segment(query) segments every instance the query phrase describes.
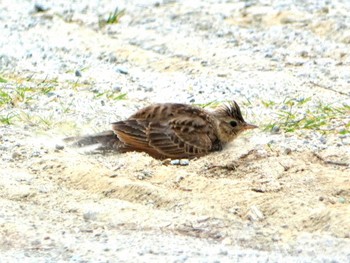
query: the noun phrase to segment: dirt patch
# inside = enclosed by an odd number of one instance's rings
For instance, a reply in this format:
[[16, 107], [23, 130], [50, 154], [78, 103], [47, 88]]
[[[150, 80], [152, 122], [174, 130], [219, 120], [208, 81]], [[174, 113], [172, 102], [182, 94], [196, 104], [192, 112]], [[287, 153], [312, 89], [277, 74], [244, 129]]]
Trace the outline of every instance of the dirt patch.
[[[264, 249], [271, 249], [279, 243], [292, 245], [301, 233], [328, 234], [336, 237], [348, 239], [350, 234], [349, 207], [350, 194], [349, 185], [349, 167], [324, 162], [330, 158], [340, 159], [345, 156], [334, 154], [330, 157], [326, 152], [315, 154], [311, 152], [294, 152], [275, 150], [265, 147], [247, 148], [243, 139], [235, 142], [234, 146], [221, 153], [217, 153], [190, 162], [188, 166], [167, 165], [142, 153], [112, 154], [105, 155], [97, 154], [84, 154], [71, 150], [54, 151], [31, 165], [28, 169], [33, 176], [37, 176], [39, 181], [46, 177], [57, 188], [63, 187], [84, 195], [88, 200], [90, 195], [97, 196], [98, 203], [105, 200], [116, 200], [123, 201], [123, 207], [99, 213], [100, 220], [115, 220], [126, 229], [159, 229], [163, 231], [223, 241], [249, 247], [258, 247]], [[18, 188], [14, 193], [11, 188], [11, 199], [24, 198], [32, 201], [39, 197], [32, 190]], [[83, 209], [83, 205], [77, 204], [78, 211]], [[239, 154], [237, 148], [244, 154]]]

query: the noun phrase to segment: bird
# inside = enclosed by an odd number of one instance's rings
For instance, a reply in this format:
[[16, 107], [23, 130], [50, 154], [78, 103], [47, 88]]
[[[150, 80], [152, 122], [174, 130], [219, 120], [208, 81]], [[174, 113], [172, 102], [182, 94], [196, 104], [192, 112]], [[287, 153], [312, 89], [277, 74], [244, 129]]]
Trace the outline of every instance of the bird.
[[119, 121], [112, 123], [112, 129], [97, 134], [84, 136], [70, 137], [63, 139], [67, 142], [73, 142], [71, 146], [81, 147], [98, 144], [100, 150], [109, 150], [122, 153], [131, 151], [144, 152], [157, 159], [191, 159], [204, 156], [210, 153], [223, 150], [224, 146], [231, 142], [240, 134], [246, 130], [258, 128], [258, 126], [248, 123], [244, 120], [239, 106], [234, 100], [218, 107], [212, 111], [193, 105], [177, 103], [158, 103], [142, 108], [125, 120]]

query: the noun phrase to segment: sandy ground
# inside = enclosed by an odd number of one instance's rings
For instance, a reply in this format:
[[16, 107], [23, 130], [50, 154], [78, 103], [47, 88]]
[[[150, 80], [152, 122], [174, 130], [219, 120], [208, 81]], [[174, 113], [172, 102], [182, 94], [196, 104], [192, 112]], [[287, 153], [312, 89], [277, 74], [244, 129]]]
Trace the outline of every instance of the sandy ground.
[[[11, 44], [1, 41], [1, 77], [8, 81], [0, 87], [11, 95], [12, 101], [1, 106], [1, 116], [16, 114], [12, 124], [0, 126], [0, 154], [2, 162], [0, 173], [0, 261], [50, 262], [54, 261], [105, 262], [350, 262], [350, 135], [334, 132], [324, 134], [316, 130], [301, 130], [291, 133], [257, 130], [243, 135], [222, 152], [191, 161], [188, 166], [170, 165], [140, 153], [102, 154], [86, 149], [70, 148], [61, 141], [63, 137], [108, 129], [108, 123], [126, 117], [135, 110], [152, 102], [177, 101], [189, 103], [205, 103], [234, 97], [241, 105], [247, 120], [262, 127], [275, 119], [279, 107], [264, 108], [261, 100], [282, 102], [287, 98], [311, 98], [311, 104], [321, 101], [334, 105], [349, 104], [350, 34], [350, 5], [340, 2], [299, 3], [290, 10], [290, 3], [275, 1], [230, 2], [210, 1], [188, 3], [184, 1], [130, 1], [120, 4], [127, 11], [119, 23], [99, 28], [97, 20], [115, 8], [109, 1], [67, 4], [42, 2], [45, 12], [35, 12], [31, 1], [4, 1], [2, 13], [3, 35]], [[49, 93], [31, 91], [30, 97], [16, 95], [15, 89], [20, 85], [37, 88], [52, 87]], [[349, 127], [349, 111], [341, 119], [341, 127]], [[128, 94], [125, 100], [113, 99], [112, 94]]]

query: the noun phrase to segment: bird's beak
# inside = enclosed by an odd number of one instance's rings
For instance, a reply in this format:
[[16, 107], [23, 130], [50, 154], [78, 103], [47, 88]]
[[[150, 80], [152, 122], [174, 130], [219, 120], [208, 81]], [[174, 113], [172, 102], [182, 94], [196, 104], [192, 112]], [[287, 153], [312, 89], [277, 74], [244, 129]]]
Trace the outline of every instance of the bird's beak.
[[258, 126], [252, 124], [246, 123], [245, 123], [243, 127], [244, 130], [253, 129], [258, 128]]

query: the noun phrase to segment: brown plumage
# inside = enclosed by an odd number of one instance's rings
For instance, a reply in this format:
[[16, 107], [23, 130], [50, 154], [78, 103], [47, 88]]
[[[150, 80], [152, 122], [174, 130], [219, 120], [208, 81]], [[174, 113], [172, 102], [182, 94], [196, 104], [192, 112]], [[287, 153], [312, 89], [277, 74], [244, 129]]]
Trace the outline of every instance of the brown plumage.
[[223, 146], [236, 138], [244, 130], [256, 128], [257, 126], [246, 123], [243, 118], [239, 106], [234, 100], [233, 102], [218, 108], [213, 111], [208, 111], [204, 109], [190, 105], [173, 103], [155, 104], [141, 109], [124, 121], [119, 121], [112, 124], [112, 130], [90, 136], [66, 138], [65, 141], [74, 141], [74, 145], [80, 147], [95, 144], [101, 144], [100, 149], [113, 150], [120, 152], [136, 151], [145, 152], [154, 157], [160, 159], [170, 158], [175, 159], [200, 157], [212, 152], [222, 150]]

